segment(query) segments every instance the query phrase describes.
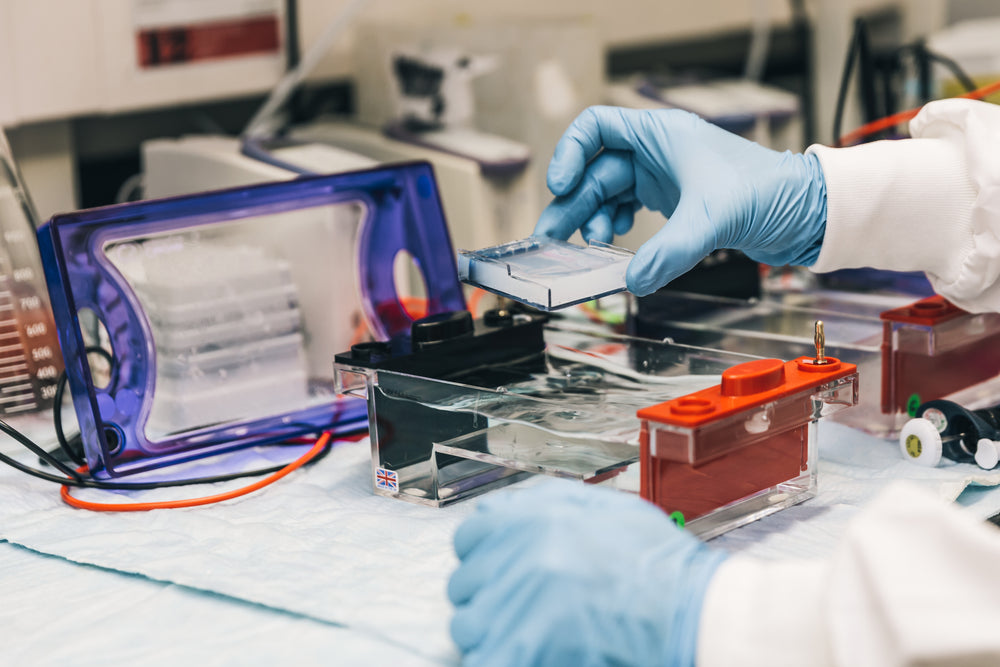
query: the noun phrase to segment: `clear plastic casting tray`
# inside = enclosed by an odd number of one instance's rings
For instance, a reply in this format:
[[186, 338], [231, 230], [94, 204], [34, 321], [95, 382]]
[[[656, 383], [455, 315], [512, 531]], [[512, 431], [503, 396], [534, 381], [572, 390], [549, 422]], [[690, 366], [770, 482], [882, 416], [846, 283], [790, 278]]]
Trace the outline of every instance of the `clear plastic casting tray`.
[[529, 238], [475, 251], [460, 251], [458, 255], [459, 276], [462, 281], [546, 311], [559, 309], [626, 290], [625, 271], [633, 255], [631, 251], [596, 242], [585, 247], [545, 237]]

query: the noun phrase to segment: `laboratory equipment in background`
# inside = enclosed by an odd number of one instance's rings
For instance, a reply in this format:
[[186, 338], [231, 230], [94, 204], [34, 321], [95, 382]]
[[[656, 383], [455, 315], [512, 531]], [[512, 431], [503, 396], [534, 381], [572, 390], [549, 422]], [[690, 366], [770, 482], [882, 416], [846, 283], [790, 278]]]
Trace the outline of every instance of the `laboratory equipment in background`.
[[[465, 310], [415, 321], [410, 338], [397, 345], [378, 343], [356, 346], [336, 358], [338, 391], [367, 398], [371, 425], [373, 488], [377, 494], [438, 507], [517, 481], [529, 473], [541, 473], [607, 485], [646, 496], [668, 511], [682, 511], [694, 533], [710, 537], [812, 496], [815, 486], [815, 434], [808, 425], [824, 414], [856, 402], [857, 375], [853, 366], [833, 360], [820, 372], [802, 371], [797, 364], [770, 360], [762, 373], [747, 355], [592, 332], [551, 321], [537, 313], [493, 310], [477, 321]], [[725, 396], [712, 403], [693, 391], [717, 392], [721, 374]], [[706, 424], [672, 423], [670, 415], [703, 417]], [[681, 457], [676, 441], [668, 442], [668, 431], [686, 443]], [[732, 479], [733, 467], [744, 467], [742, 481]], [[655, 438], [640, 435], [642, 419]]]
[[[427, 129], [417, 134], [397, 124], [395, 133], [410, 138], [406, 140], [391, 137], [381, 128], [366, 126], [338, 118], [321, 118], [301, 126], [284, 128], [280, 139], [254, 129], [258, 125], [269, 131], [281, 118], [266, 118], [252, 122], [252, 133], [239, 139], [217, 136], [197, 136], [147, 141], [142, 146], [145, 193], [152, 198], [296, 177], [301, 174], [325, 174], [372, 166], [378, 163], [392, 164], [421, 160], [432, 162], [454, 242], [461, 247], [482, 247], [526, 235], [532, 230], [538, 207], [533, 185], [539, 177], [530, 167], [526, 146], [462, 126], [451, 129]], [[467, 82], [434, 89], [438, 95], [468, 95]], [[291, 94], [286, 85], [275, 90], [275, 101]], [[412, 80], [417, 75], [407, 70]]]
[[[64, 370], [35, 236], [36, 216], [5, 135], [0, 128], [0, 248], [0, 416], [6, 420], [33, 413], [44, 413], [52, 409], [58, 377]], [[45, 427], [51, 427], [51, 419], [44, 419]]]
[[456, 238], [456, 246], [473, 249], [527, 237], [550, 195], [543, 175], [556, 145], [566, 128], [585, 107], [602, 102], [604, 46], [595, 21], [583, 15], [526, 19], [485, 18], [465, 15], [448, 21], [402, 20], [398, 17], [362, 21], [358, 27], [353, 54], [356, 71], [357, 119], [367, 125], [382, 128], [398, 121], [399, 78], [393, 68], [394, 56], [416, 53], [425, 63], [441, 59], [433, 54], [454, 53], [474, 57], [490, 57], [496, 68], [473, 77], [459, 76], [454, 79], [470, 90], [475, 109], [468, 124], [482, 135], [478, 138], [440, 146], [476, 158], [496, 152], [484, 138], [488, 136], [503, 137], [526, 146], [532, 160], [522, 193], [527, 203], [521, 209], [528, 219], [510, 216], [517, 221], [508, 234], [490, 242], [467, 245]]
[[403, 141], [469, 157], [478, 160], [486, 171], [517, 173], [524, 169], [530, 157], [530, 151], [524, 144], [478, 131], [474, 127], [475, 104], [472, 83], [475, 78], [496, 69], [500, 62], [493, 56], [467, 53], [453, 48], [439, 48], [423, 49], [412, 47], [394, 50], [389, 56], [393, 75], [396, 108], [393, 119], [385, 128], [386, 134]]
[[460, 280], [544, 311], [560, 309], [625, 291], [626, 287], [625, 272], [634, 253], [594, 240], [587, 246], [580, 246], [564, 241], [543, 237], [531, 237], [501, 245], [474, 251], [459, 251], [458, 270]]
[[[428, 293], [424, 310], [431, 314], [465, 307], [432, 170], [428, 164], [409, 164], [91, 210], [56, 217], [39, 230], [38, 237], [75, 409], [91, 474], [98, 476], [121, 476], [199, 457], [325, 429], [341, 431], [365, 426], [365, 403], [335, 393], [331, 360], [336, 349], [374, 337], [382, 341], [408, 331], [413, 319], [399, 296], [390, 266], [399, 253], [408, 253], [419, 267]], [[98, 322], [109, 342], [110, 374], [96, 375], [88, 360], [80, 321], [84, 315]]]
[[88, 0], [51, 4], [28, 0], [5, 0], [0, 6], [0, 81], [4, 81], [4, 94], [0, 100], [0, 123], [14, 125], [84, 116], [181, 105], [263, 93], [279, 77], [284, 66], [285, 3], [280, 0], [245, 0], [238, 2], [214, 2], [203, 0], [162, 0], [156, 1]]
[[[531, 234], [540, 207], [536, 192], [541, 175], [531, 164], [531, 150], [526, 144], [476, 129], [474, 79], [498, 67], [497, 57], [447, 46], [396, 45], [382, 55], [388, 76], [378, 77], [376, 85], [384, 85], [390, 94], [382, 99], [386, 107], [376, 114], [361, 110], [355, 123], [342, 118], [324, 117], [286, 129], [286, 136], [294, 141], [338, 146], [386, 163], [418, 159], [430, 161], [434, 166], [454, 242], [460, 248], [476, 248], [505, 242]], [[359, 89], [370, 85], [363, 72], [358, 81]]]
[[677, 342], [787, 359], [810, 353], [813, 341], [801, 333], [809, 322], [820, 319], [825, 323], [827, 348], [834, 357], [857, 365], [861, 374], [859, 408], [838, 414], [833, 419], [882, 437], [893, 437], [922, 401], [943, 397], [979, 407], [1000, 400], [1000, 361], [995, 350], [1000, 330], [1000, 316], [992, 314], [972, 315], [935, 296], [915, 302], [904, 296], [816, 290], [769, 295], [762, 300], [740, 300], [664, 291], [636, 299], [630, 306], [627, 329], [631, 335], [660, 339], [667, 337]]
[[377, 82], [393, 92], [381, 114], [360, 113], [356, 121], [327, 116], [293, 126], [286, 108], [295, 90], [336, 39], [363, 0], [354, 0], [311, 48], [299, 64], [282, 79], [244, 131], [243, 153], [293, 171], [304, 171], [299, 163], [282, 159], [267, 148], [283, 142], [330, 145], [358, 153], [387, 164], [423, 159], [433, 164], [450, 223], [453, 240], [462, 248], [490, 245], [527, 235], [532, 230], [539, 206], [534, 194], [538, 177], [530, 163], [530, 150], [523, 144], [478, 130], [472, 118], [474, 103], [471, 81], [496, 63], [491, 57], [446, 47], [423, 48], [419, 46], [403, 48], [396, 44], [385, 55], [385, 68], [392, 73]]
[[155, 198], [299, 177], [303, 173], [327, 174], [385, 164], [397, 164], [419, 160], [429, 161], [433, 166], [450, 232], [456, 247], [478, 248], [526, 235], [534, 227], [530, 212], [536, 209], [529, 185], [531, 170], [501, 177], [488, 176], [476, 160], [392, 139], [380, 131], [329, 118], [291, 130], [287, 141], [261, 142], [264, 148], [251, 156], [244, 154], [244, 140], [222, 136], [190, 136], [177, 139], [160, 139], [143, 142], [142, 151], [145, 196]]
[[[243, 143], [239, 138], [211, 135], [194, 135], [173, 139], [166, 138], [144, 142], [142, 146], [143, 185], [145, 197], [152, 199], [296, 178], [304, 172], [327, 174], [371, 168], [377, 165], [377, 161], [347, 150], [325, 145], [305, 145], [291, 144], [273, 147], [269, 150], [272, 160], [266, 161], [243, 154]], [[284, 163], [298, 165], [298, 169], [291, 169], [279, 165]]]
[[637, 75], [622, 81], [614, 81], [608, 84], [605, 95], [612, 105], [640, 109], [673, 108], [687, 110], [727, 130], [775, 150], [801, 151], [804, 147], [798, 96], [792, 92], [747, 79], [715, 79], [699, 82], [684, 78], [671, 79], [663, 76]]
[[[532, 231], [539, 207], [535, 184], [543, 178], [532, 164], [525, 160], [512, 166], [507, 158], [501, 158], [494, 170], [492, 163], [459, 151], [444, 150], [416, 142], [404, 141], [390, 136], [381, 129], [366, 126], [343, 118], [322, 117], [310, 123], [289, 128], [288, 139], [301, 143], [339, 147], [387, 164], [418, 160], [430, 162], [433, 166], [453, 242], [457, 248], [479, 248], [523, 237]], [[480, 133], [480, 139], [488, 136]]]

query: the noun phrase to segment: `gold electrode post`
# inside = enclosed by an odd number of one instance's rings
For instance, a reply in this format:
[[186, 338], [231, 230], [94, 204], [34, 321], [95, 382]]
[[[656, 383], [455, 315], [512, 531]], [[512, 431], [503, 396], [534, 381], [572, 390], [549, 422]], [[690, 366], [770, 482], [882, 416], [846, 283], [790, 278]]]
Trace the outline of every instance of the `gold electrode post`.
[[825, 338], [823, 321], [817, 320], [815, 323], [814, 334], [815, 352], [816, 350], [815, 360], [815, 364], [819, 365], [827, 363], [825, 355]]

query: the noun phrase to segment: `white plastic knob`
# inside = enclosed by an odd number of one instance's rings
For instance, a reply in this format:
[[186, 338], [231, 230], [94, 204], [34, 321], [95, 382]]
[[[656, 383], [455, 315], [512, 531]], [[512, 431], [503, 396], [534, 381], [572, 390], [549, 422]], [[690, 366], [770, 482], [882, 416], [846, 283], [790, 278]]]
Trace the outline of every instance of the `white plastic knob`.
[[901, 452], [904, 458], [918, 464], [929, 467], [934, 467], [940, 462], [942, 455], [942, 443], [941, 436], [934, 424], [927, 419], [915, 418], [908, 421], [903, 427], [899, 436], [899, 441]]
[[983, 469], [990, 470], [997, 466], [1000, 461], [1000, 449], [997, 442], [983, 438], [978, 441], [975, 456], [976, 463]]

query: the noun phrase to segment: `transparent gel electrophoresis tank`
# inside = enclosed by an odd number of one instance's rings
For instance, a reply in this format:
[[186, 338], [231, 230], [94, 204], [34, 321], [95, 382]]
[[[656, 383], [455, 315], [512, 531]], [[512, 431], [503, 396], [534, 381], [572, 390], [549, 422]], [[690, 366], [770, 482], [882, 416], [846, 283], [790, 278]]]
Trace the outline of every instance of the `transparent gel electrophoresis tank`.
[[[376, 493], [434, 506], [442, 506], [524, 478], [525, 473], [542, 473], [594, 483], [604, 482], [623, 490], [638, 492], [639, 426], [636, 410], [716, 384], [723, 369], [752, 358], [744, 355], [577, 330], [570, 326], [545, 326], [543, 350], [504, 363], [466, 370], [445, 380], [419, 376], [411, 371], [380, 370], [337, 361], [338, 390], [368, 399], [372, 438], [373, 480]], [[380, 474], [391, 481], [380, 485]]]

